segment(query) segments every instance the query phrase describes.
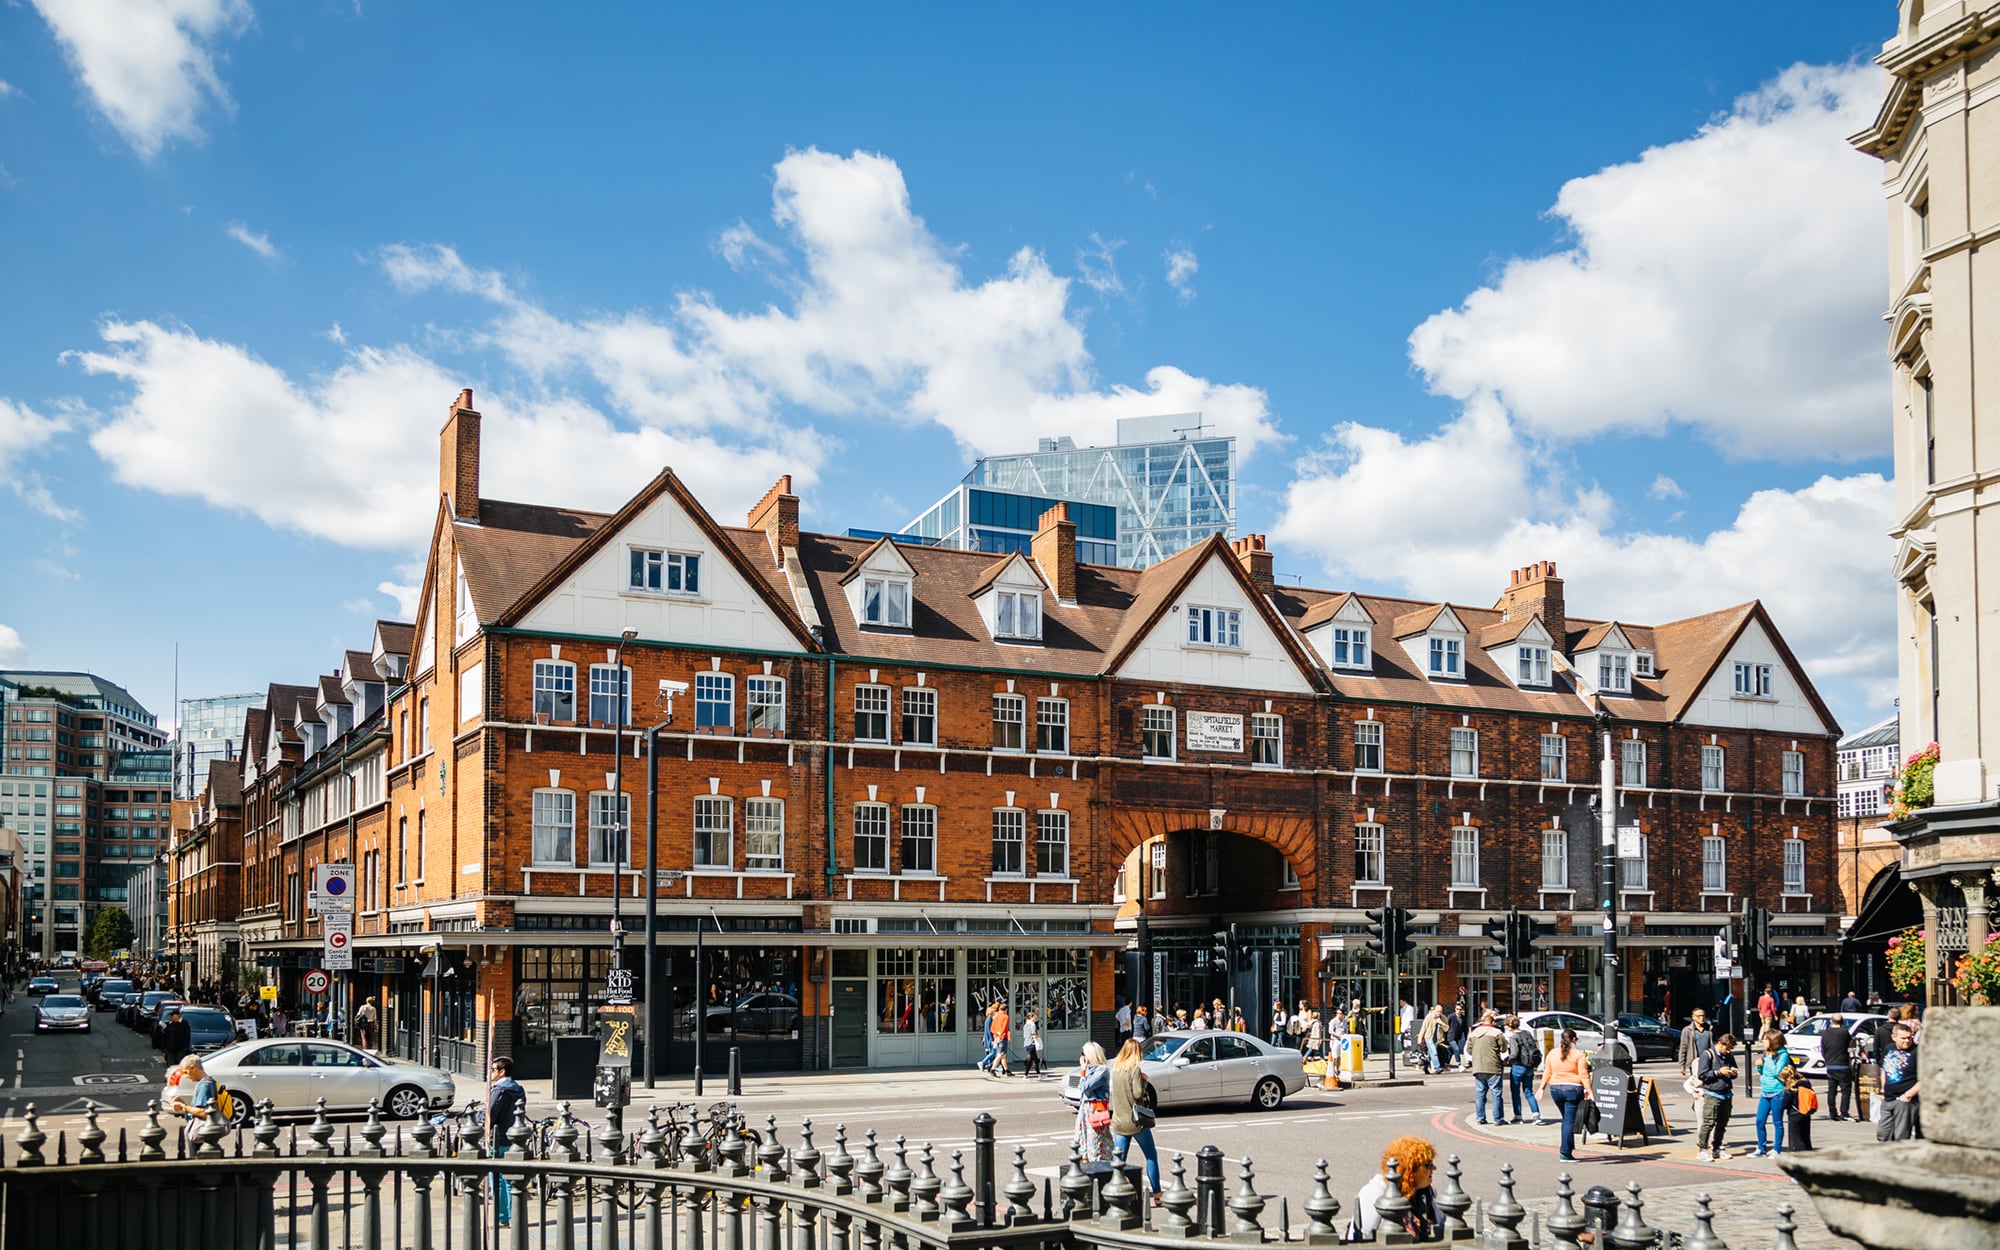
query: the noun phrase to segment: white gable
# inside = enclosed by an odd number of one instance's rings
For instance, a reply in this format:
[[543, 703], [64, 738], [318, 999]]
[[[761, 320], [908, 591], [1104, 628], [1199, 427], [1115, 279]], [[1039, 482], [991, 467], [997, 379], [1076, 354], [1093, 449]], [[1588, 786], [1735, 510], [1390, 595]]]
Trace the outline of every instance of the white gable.
[[[1486, 649], [1486, 653], [1503, 676], [1517, 686], [1535, 690], [1544, 690], [1552, 687], [1554, 677], [1552, 637], [1537, 616], [1529, 621], [1515, 639]], [[1537, 682], [1524, 683], [1520, 677], [1519, 650], [1523, 647], [1535, 647], [1551, 649], [1549, 667], [1550, 683]]]
[[[856, 622], [866, 623], [863, 602], [865, 584], [871, 575], [904, 582], [909, 592], [902, 597], [902, 610], [910, 617], [914, 617], [915, 595], [913, 584], [915, 571], [892, 540], [875, 546], [845, 580], [843, 587], [852, 617]], [[908, 628], [911, 621], [890, 622], [900, 628]], [[883, 609], [888, 612], [896, 610], [892, 604]]]
[[[1206, 559], [1170, 610], [1162, 615], [1115, 676], [1123, 678], [1243, 688], [1281, 692], [1311, 692], [1313, 686], [1222, 560], [1229, 557], [1211, 554]], [[1196, 607], [1238, 612], [1240, 646], [1232, 648], [1189, 645], [1188, 612]]]
[[[1016, 552], [989, 584], [974, 599], [990, 638], [998, 637], [997, 592], [1002, 590], [1028, 593], [1040, 598], [1048, 588], [1040, 573], [1026, 557]], [[1040, 637], [1040, 619], [1044, 614], [1038, 613], [1034, 633], [1035, 639]]]
[[[1302, 636], [1306, 639], [1329, 668], [1348, 672], [1361, 671], [1372, 666], [1374, 621], [1358, 597], [1349, 596], [1339, 609], [1330, 617], [1303, 631]], [[1366, 640], [1369, 664], [1336, 661], [1334, 631], [1336, 627], [1350, 628], [1359, 626]]]
[[[1832, 733], [1835, 728], [1822, 720], [1760, 621], [1752, 619], [1682, 716], [1683, 723], [1808, 734]], [[1771, 696], [1740, 698], [1734, 695], [1737, 663], [1770, 666]]]
[[[1462, 621], [1449, 606], [1445, 605], [1424, 631], [1399, 640], [1418, 671], [1427, 677], [1442, 677], [1446, 680], [1464, 680], [1469, 660], [1465, 644], [1467, 631]], [[1459, 671], [1455, 674], [1433, 674], [1430, 669], [1430, 639], [1434, 637], [1456, 638], [1460, 643]]]
[[[638, 640], [799, 651], [804, 649], [786, 624], [670, 494], [663, 493], [647, 508], [636, 516], [559, 585], [551, 589], [520, 618], [521, 628], [614, 638], [627, 628], [636, 629]], [[632, 551], [636, 549], [699, 557], [697, 593], [684, 594], [632, 589]]]

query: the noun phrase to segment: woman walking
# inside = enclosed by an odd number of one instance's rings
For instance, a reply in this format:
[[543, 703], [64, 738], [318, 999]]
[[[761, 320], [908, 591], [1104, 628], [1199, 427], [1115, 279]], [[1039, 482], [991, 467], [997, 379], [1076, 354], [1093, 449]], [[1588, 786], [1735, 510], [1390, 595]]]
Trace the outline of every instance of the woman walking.
[[[1785, 1081], [1786, 1071], [1793, 1063], [1782, 1033], [1773, 1027], [1764, 1032], [1753, 1070], [1759, 1095], [1756, 1122], [1757, 1145], [1749, 1157], [1775, 1155], [1783, 1151], [1785, 1140], [1785, 1105], [1788, 1091]], [[1766, 1122], [1770, 1123], [1772, 1136], [1767, 1139]]]
[[1103, 1048], [1095, 1041], [1084, 1043], [1079, 1056], [1079, 1100], [1073, 1143], [1077, 1156], [1088, 1170], [1102, 1170], [1091, 1166], [1109, 1164], [1113, 1156], [1110, 1070]]
[[1153, 1205], [1160, 1205], [1162, 1194], [1157, 1152], [1152, 1129], [1156, 1101], [1153, 1088], [1141, 1069], [1142, 1050], [1138, 1043], [1127, 1040], [1111, 1067], [1110, 1088], [1111, 1129], [1113, 1136], [1112, 1149], [1119, 1164], [1123, 1165], [1134, 1142], [1138, 1144], [1145, 1161], [1145, 1176]]
[[1575, 1162], [1573, 1150], [1577, 1113], [1587, 1094], [1589, 1079], [1589, 1065], [1577, 1042], [1577, 1035], [1573, 1029], [1564, 1028], [1556, 1053], [1548, 1056], [1544, 1063], [1541, 1087], [1555, 1102], [1561, 1112], [1560, 1161]]

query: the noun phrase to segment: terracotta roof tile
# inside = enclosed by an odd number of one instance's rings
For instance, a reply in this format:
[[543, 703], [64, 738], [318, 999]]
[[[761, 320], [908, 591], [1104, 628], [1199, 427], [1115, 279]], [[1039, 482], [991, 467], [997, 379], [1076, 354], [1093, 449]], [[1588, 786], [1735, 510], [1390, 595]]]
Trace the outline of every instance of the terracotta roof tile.
[[[1360, 603], [1359, 597], [1351, 592], [1338, 594], [1324, 594], [1297, 616], [1297, 628], [1308, 629], [1333, 619], [1351, 602]], [[1293, 615], [1284, 608], [1283, 598], [1290, 596], [1273, 596], [1279, 600], [1281, 611], [1285, 611], [1288, 616]], [[1305, 592], [1319, 597], [1324, 592]]]
[[609, 514], [481, 499], [479, 524], [457, 523], [454, 530], [468, 589], [482, 625], [497, 620], [610, 519]]
[[1444, 613], [1447, 605], [1439, 603], [1400, 615], [1391, 622], [1391, 636], [1397, 640], [1409, 638], [1428, 631], [1439, 616]]

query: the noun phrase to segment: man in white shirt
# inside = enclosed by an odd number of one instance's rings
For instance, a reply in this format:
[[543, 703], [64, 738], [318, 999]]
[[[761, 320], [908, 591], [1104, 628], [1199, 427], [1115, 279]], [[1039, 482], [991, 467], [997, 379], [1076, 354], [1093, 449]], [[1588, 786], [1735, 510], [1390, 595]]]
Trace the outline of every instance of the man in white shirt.
[[1117, 1039], [1120, 1046], [1132, 1036], [1132, 1008], [1128, 1002], [1121, 1000], [1118, 1005], [1114, 1014], [1114, 1022]]
[[1401, 1043], [1405, 1049], [1413, 1047], [1416, 1016], [1413, 1006], [1407, 998], [1399, 1000], [1398, 1023], [1398, 1032]]

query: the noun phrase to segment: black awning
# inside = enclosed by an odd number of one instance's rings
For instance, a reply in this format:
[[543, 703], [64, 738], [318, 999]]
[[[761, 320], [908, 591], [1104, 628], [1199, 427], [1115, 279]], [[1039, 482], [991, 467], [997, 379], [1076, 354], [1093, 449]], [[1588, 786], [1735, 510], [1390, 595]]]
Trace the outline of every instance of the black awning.
[[1922, 926], [1921, 904], [1908, 888], [1899, 867], [1892, 864], [1880, 870], [1867, 889], [1855, 920], [1843, 937], [1843, 944], [1866, 942], [1883, 942], [1913, 925]]

